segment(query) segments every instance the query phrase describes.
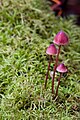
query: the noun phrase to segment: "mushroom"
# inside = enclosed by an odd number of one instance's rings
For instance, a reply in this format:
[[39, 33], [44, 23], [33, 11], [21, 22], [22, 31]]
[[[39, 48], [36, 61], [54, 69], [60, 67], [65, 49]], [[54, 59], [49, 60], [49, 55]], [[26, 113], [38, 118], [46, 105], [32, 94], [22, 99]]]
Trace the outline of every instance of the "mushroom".
[[58, 89], [60, 84], [60, 80], [62, 76], [62, 74], [68, 71], [66, 66], [62, 63], [61, 64], [60, 63], [56, 69], [59, 73], [60, 71], [60, 77], [58, 79], [58, 83], [56, 91], [55, 97], [55, 99], [58, 94]]
[[52, 44], [47, 48], [46, 52], [47, 54], [53, 56], [51, 55], [57, 54], [57, 50], [54, 44]]
[[52, 94], [54, 94], [54, 82], [55, 74], [58, 62], [59, 55], [61, 47], [62, 46], [66, 45], [67, 43], [68, 45], [68, 40], [69, 42], [68, 37], [65, 33], [65, 31], [64, 33], [61, 29], [61, 31], [57, 33], [57, 34], [54, 38], [54, 39], [53, 43], [57, 45], [59, 45], [58, 51], [57, 52], [55, 65], [53, 70], [54, 72], [53, 71], [52, 84]]
[[64, 33], [61, 29], [61, 31], [57, 33], [58, 34], [54, 37], [54, 41], [53, 41], [56, 45], [60, 45], [59, 46], [68, 44], [68, 37], [65, 32]]
[[48, 65], [48, 68], [46, 76], [45, 85], [45, 89], [47, 85], [48, 73], [49, 75], [50, 66], [52, 59], [52, 55], [58, 54], [57, 53], [57, 49], [54, 44], [52, 44], [47, 48], [46, 53], [47, 54], [51, 57], [50, 58]]

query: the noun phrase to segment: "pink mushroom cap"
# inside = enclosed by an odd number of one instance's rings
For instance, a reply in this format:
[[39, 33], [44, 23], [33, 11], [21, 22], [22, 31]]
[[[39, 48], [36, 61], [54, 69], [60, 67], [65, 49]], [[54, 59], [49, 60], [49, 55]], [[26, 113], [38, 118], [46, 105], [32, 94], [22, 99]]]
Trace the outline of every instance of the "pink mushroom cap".
[[58, 72], [63, 73], [67, 72], [68, 71], [66, 67], [62, 62], [61, 65], [60, 63], [56, 69]]
[[46, 52], [47, 54], [52, 55], [57, 54], [57, 49], [54, 44], [52, 44], [47, 48]]
[[69, 40], [67, 35], [66, 34], [66, 33], [61, 30], [61, 31], [57, 33], [58, 34], [54, 37], [54, 41], [53, 42], [58, 45], [64, 45], [68, 44]]

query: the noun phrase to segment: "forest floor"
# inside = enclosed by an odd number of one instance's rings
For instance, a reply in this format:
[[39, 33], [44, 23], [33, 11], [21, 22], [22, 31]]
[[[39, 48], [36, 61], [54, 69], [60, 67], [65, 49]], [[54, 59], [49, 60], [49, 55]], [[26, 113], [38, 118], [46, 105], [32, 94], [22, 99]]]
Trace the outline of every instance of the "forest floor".
[[[80, 64], [80, 28], [76, 25], [74, 25], [73, 20], [76, 18], [73, 16], [71, 16], [66, 19], [60, 18], [55, 17], [54, 13], [49, 9], [48, 3], [42, 0], [7, 0], [3, 0], [3, 3], [1, 3], [0, 8], [0, 120], [41, 120], [39, 119], [46, 120], [80, 120]], [[59, 89], [59, 91], [57, 99], [52, 100], [51, 87], [51, 78], [49, 77], [46, 91], [44, 88], [45, 75], [47, 70], [48, 60], [49, 56], [47, 55], [46, 54], [46, 48], [53, 42], [54, 36], [61, 30], [62, 30], [68, 34], [69, 38], [69, 43], [67, 46], [63, 47], [62, 48], [60, 57], [59, 55], [59, 60], [65, 63], [68, 68], [68, 73], [64, 76], [62, 77]], [[55, 90], [57, 85], [57, 80], [55, 80]], [[52, 63], [51, 65], [51, 71], [52, 69]]]

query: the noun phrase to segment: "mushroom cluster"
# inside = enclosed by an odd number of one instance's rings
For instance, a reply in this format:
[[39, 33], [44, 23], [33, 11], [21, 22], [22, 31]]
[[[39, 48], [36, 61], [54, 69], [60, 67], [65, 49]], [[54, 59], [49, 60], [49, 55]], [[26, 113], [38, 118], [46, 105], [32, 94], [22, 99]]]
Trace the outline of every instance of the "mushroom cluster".
[[[56, 89], [56, 91], [55, 98], [58, 94], [58, 90], [60, 82], [60, 80], [62, 76], [62, 74], [68, 71], [66, 65], [65, 67], [64, 63], [62, 63], [58, 65], [59, 57], [61, 46], [67, 45], [69, 42], [68, 36], [67, 36], [65, 32], [61, 30], [62, 31], [58, 32], [54, 38], [53, 44], [52, 44], [47, 48], [46, 53], [47, 54], [50, 56], [50, 61], [49, 59], [47, 74], [46, 73], [45, 87], [45, 89], [47, 85], [47, 81], [50, 68], [50, 65], [52, 61], [52, 56], [55, 55], [56, 56], [54, 68], [53, 66], [53, 70], [52, 83], [52, 94], [54, 94], [54, 83], [55, 75], [56, 71], [60, 72], [60, 76], [58, 80], [58, 85]], [[55, 45], [59, 46], [58, 47], [57, 49]]]

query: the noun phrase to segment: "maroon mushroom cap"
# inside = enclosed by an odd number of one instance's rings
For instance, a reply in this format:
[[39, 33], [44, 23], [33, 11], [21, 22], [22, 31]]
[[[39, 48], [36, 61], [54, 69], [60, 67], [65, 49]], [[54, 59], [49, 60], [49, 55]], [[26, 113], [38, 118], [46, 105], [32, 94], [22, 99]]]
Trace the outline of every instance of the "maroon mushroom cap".
[[52, 55], [57, 54], [57, 49], [54, 44], [52, 44], [47, 48], [46, 52], [47, 54]]
[[68, 36], [64, 33], [66, 32], [63, 32], [61, 29], [61, 31], [57, 33], [58, 34], [54, 37], [54, 41], [53, 42], [58, 45], [64, 45], [68, 44], [69, 38], [68, 40]]
[[68, 71], [66, 67], [62, 62], [61, 65], [60, 63], [56, 69], [58, 72], [64, 73]]

